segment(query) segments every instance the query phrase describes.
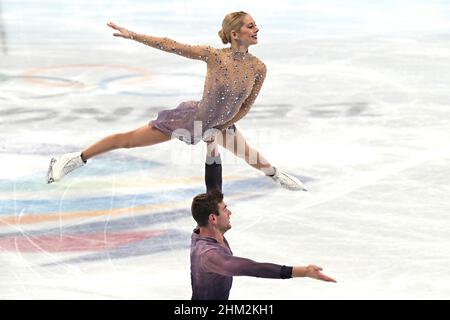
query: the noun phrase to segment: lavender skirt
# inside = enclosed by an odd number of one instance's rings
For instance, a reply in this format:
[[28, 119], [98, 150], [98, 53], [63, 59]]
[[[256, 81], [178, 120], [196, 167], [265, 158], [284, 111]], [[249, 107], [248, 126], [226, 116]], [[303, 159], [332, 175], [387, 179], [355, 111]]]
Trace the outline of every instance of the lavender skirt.
[[186, 101], [179, 104], [175, 109], [163, 110], [158, 113], [157, 119], [149, 122], [149, 124], [153, 126], [169, 136], [178, 138], [188, 144], [197, 144], [202, 138], [202, 130], [196, 136], [194, 133], [194, 122], [198, 107], [199, 101]]

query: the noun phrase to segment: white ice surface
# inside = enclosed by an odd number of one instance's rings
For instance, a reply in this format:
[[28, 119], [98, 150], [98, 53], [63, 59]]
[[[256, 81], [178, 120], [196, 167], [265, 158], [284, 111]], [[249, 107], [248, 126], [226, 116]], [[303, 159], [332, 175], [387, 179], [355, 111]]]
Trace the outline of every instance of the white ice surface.
[[[305, 179], [309, 193], [295, 193], [276, 188], [258, 172], [224, 152], [224, 193], [232, 213], [232, 228], [226, 235], [235, 254], [258, 261], [292, 265], [318, 264], [339, 283], [332, 284], [306, 279], [276, 280], [234, 277], [231, 299], [448, 299], [450, 295], [450, 112], [450, 5], [448, 1], [280, 1], [275, 2], [243, 1], [212, 2], [208, 1], [23, 1], [3, 0], [0, 26], [5, 30], [7, 50], [0, 58], [0, 219], [0, 299], [189, 299], [191, 294], [189, 268], [189, 236], [194, 224], [188, 213], [191, 198], [202, 190], [204, 145], [188, 146], [178, 140], [149, 148], [116, 151], [100, 157], [59, 184], [45, 185], [45, 176], [50, 156], [80, 149], [109, 134], [136, 129], [155, 117], [158, 110], [175, 107], [182, 101], [200, 99], [206, 65], [115, 37], [105, 23], [112, 21], [139, 32], [172, 38], [187, 43], [200, 43], [223, 47], [217, 35], [224, 14], [241, 9], [250, 12], [260, 28], [259, 44], [249, 50], [265, 62], [268, 68], [267, 79], [251, 113], [237, 125], [252, 144], [274, 164]], [[41, 248], [33, 237], [52, 230], [56, 247], [69, 231], [76, 244], [91, 231], [104, 236], [104, 245], [112, 233], [162, 231], [171, 234], [152, 243], [135, 241], [125, 250], [102, 250], [100, 258], [90, 259], [96, 253], [81, 246], [71, 251], [54, 251], [51, 243]], [[34, 251], [2, 246], [7, 238], [36, 244]], [[151, 216], [184, 209], [186, 215], [152, 220]], [[102, 210], [107, 213], [66, 217], [74, 212]], [[21, 220], [49, 213], [60, 217], [47, 220]], [[104, 201], [86, 208], [94, 198]]]

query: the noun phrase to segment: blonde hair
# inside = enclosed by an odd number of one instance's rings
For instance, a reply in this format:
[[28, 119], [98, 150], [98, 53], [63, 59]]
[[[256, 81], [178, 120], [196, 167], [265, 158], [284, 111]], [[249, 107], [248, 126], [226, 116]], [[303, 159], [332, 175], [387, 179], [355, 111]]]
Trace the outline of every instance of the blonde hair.
[[231, 43], [231, 31], [233, 30], [238, 32], [241, 28], [244, 25], [243, 20], [246, 15], [248, 15], [246, 12], [242, 11], [237, 11], [239, 12], [234, 12], [227, 14], [223, 20], [222, 24], [222, 28], [218, 33], [219, 36], [224, 44]]

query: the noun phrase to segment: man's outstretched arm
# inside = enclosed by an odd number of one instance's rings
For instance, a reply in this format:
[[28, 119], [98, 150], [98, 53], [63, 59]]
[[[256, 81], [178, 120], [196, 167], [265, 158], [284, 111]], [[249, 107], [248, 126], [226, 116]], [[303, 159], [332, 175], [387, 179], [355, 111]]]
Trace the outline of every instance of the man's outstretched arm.
[[277, 278], [281, 279], [301, 277], [307, 277], [328, 282], [337, 282], [334, 279], [322, 273], [322, 268], [316, 265], [300, 266], [287, 266], [270, 263], [261, 263], [245, 258], [227, 255], [217, 250], [210, 250], [203, 254], [201, 258], [202, 267], [204, 271], [211, 272], [227, 276], [248, 276], [264, 278]]

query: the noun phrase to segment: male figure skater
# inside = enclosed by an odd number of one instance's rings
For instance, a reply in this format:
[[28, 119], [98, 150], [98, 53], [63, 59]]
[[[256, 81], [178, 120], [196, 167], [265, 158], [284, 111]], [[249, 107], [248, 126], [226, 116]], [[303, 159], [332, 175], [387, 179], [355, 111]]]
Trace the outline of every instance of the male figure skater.
[[191, 235], [191, 274], [192, 300], [227, 300], [231, 289], [233, 276], [249, 276], [265, 278], [277, 278], [282, 279], [298, 277], [308, 277], [329, 282], [336, 282], [335, 280], [321, 273], [322, 268], [316, 265], [302, 266], [287, 266], [270, 263], [260, 263], [244, 258], [234, 256], [224, 235], [231, 227], [230, 220], [231, 212], [223, 200], [222, 187], [222, 170], [219, 155], [213, 142], [208, 144], [208, 152], [205, 167], [205, 181], [208, 193], [198, 194], [193, 200], [191, 207], [192, 216], [198, 225]]

